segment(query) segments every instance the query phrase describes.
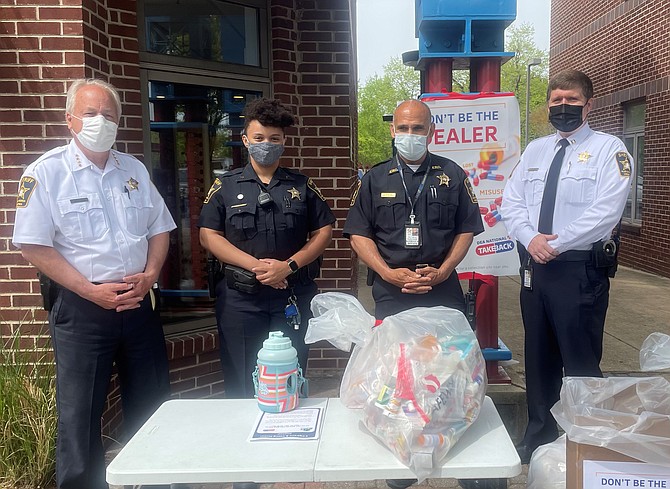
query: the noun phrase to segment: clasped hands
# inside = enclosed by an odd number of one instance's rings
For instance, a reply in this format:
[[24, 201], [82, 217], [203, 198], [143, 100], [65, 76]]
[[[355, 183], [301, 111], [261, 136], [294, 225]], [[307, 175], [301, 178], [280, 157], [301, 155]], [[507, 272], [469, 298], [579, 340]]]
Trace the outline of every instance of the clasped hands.
[[259, 259], [257, 265], [250, 270], [256, 274], [256, 278], [261, 284], [270, 286], [276, 289], [285, 289], [289, 286], [286, 277], [291, 274], [291, 270], [286, 261], [266, 258], [267, 259]]
[[146, 273], [139, 273], [124, 277], [123, 282], [115, 283], [91, 284], [91, 292], [87, 298], [101, 307], [105, 309], [113, 309], [117, 312], [139, 308], [141, 302], [147, 294], [156, 280]]
[[444, 281], [448, 275], [444, 270], [429, 266], [414, 270], [403, 268], [389, 269], [386, 274], [382, 278], [386, 281], [400, 288], [402, 293], [411, 294], [425, 294], [432, 290], [432, 287]]
[[557, 239], [558, 235], [554, 234], [550, 235], [546, 234], [538, 234], [528, 244], [527, 250], [534, 262], [541, 264], [545, 264], [554, 259], [560, 254], [557, 250], [552, 247], [548, 242]]

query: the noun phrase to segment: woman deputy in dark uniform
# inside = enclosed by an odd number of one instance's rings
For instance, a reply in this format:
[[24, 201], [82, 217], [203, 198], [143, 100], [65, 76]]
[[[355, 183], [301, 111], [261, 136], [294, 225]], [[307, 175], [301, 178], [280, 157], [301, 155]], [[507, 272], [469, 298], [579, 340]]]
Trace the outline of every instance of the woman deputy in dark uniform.
[[260, 98], [248, 103], [244, 110], [245, 124], [242, 140], [248, 150], [250, 162], [243, 168], [231, 171], [216, 179], [205, 200], [199, 220], [201, 244], [226, 267], [225, 276], [216, 285], [216, 314], [220, 340], [220, 351], [227, 398], [248, 398], [254, 395], [252, 376], [258, 353], [270, 331], [283, 331], [297, 350], [300, 367], [306, 368], [309, 347], [303, 342], [310, 313], [309, 304], [318, 290], [314, 280], [319, 271], [320, 257], [331, 241], [334, 217], [320, 192], [311, 179], [296, 171], [280, 167], [279, 162], [286, 140], [285, 129], [295, 123], [295, 117], [277, 100]]

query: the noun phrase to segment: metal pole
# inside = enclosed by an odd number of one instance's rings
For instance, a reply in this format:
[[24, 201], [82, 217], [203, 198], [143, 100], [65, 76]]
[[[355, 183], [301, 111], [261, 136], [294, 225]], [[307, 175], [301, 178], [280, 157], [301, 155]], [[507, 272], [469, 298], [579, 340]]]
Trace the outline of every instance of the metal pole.
[[531, 67], [541, 64], [541, 59], [537, 58], [532, 58], [527, 64], [526, 89], [525, 115], [525, 126], [524, 145], [524, 149], [528, 143], [529, 121], [529, 115], [530, 93], [530, 81]]
[[530, 92], [530, 75], [531, 65], [530, 62], [527, 66], [526, 87], [525, 113], [525, 127], [524, 144], [524, 148], [527, 146], [528, 142], [529, 120], [528, 122], [529, 114]]

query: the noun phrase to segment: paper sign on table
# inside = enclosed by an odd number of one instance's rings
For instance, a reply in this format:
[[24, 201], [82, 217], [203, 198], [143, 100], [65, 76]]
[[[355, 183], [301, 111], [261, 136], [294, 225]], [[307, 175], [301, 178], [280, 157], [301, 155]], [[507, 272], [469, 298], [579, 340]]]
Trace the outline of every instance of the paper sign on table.
[[311, 440], [318, 439], [323, 415], [323, 408], [319, 407], [312, 408], [300, 408], [284, 413], [276, 413], [262, 412], [250, 436], [250, 441], [288, 439], [306, 439]]

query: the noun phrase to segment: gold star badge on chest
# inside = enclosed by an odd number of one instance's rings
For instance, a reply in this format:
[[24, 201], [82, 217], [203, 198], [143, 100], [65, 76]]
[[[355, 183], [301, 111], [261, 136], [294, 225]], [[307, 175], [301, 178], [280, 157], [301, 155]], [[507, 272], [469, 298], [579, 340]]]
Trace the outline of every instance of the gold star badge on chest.
[[590, 159], [592, 155], [589, 153], [585, 151], [586, 152], [579, 153], [578, 156], [578, 162], [581, 163], [587, 163], [589, 159]]
[[133, 178], [132, 177], [126, 182], [130, 191], [137, 190], [138, 190], [139, 182]]
[[294, 187], [291, 188], [286, 191], [290, 193], [291, 199], [295, 199], [300, 200], [300, 192]]
[[439, 186], [446, 185], [444, 186], [449, 187], [450, 177], [443, 173], [440, 175], [436, 175], [436, 177], [439, 181]]

